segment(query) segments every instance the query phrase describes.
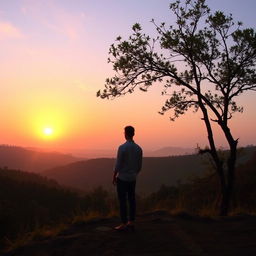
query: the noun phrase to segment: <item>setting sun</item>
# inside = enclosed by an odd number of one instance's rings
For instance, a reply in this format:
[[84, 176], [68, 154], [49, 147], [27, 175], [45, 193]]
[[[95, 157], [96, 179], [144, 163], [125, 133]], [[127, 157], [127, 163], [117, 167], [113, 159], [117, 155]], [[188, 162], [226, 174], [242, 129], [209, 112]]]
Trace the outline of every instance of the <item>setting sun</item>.
[[45, 129], [44, 127], [43, 133], [47, 136], [51, 136], [53, 133], [54, 132], [52, 128], [48, 127], [46, 127]]
[[38, 106], [31, 110], [28, 114], [29, 121], [31, 125], [31, 129], [33, 130], [34, 138], [36, 138], [39, 144], [41, 140], [41, 142], [47, 141], [47, 143], [51, 141], [55, 142], [62, 138], [66, 136], [68, 136], [68, 132], [70, 131], [70, 127], [67, 120], [68, 118], [68, 114], [64, 115], [62, 109], [53, 108], [51, 103], [50, 105], [50, 102], [48, 107], [42, 107]]

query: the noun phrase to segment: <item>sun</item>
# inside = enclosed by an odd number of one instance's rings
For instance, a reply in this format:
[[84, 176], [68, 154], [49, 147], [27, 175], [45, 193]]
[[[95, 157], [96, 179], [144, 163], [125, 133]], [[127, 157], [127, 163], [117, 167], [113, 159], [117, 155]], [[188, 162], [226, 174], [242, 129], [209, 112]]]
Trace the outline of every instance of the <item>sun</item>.
[[53, 135], [54, 131], [53, 128], [49, 127], [45, 127], [43, 130], [43, 134], [46, 136], [50, 136]]
[[46, 108], [43, 110], [41, 110], [37, 112], [34, 118], [35, 119], [31, 119], [33, 123], [34, 136], [39, 140], [42, 141], [47, 141], [47, 143], [51, 142], [55, 142], [63, 137], [65, 134], [67, 124], [63, 113], [61, 112], [55, 111], [51, 109]]

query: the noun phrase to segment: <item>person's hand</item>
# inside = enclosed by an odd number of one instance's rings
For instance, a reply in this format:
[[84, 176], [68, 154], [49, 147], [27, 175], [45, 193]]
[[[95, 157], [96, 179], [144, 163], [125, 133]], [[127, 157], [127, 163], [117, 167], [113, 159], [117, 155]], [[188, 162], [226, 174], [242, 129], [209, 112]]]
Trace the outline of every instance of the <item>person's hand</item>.
[[117, 183], [117, 176], [115, 174], [113, 177], [112, 183], [115, 187]]

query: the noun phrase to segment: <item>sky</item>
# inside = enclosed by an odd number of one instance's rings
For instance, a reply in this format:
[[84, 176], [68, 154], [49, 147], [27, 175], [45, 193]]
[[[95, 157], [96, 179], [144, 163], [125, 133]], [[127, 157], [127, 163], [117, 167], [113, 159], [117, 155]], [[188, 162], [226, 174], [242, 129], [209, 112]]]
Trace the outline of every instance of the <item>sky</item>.
[[[132, 24], [139, 22], [142, 26], [144, 31], [150, 35], [155, 35], [155, 28], [150, 21], [153, 17], [159, 23], [164, 21], [170, 24], [176, 21], [168, 8], [170, 1], [164, 0], [106, 0], [0, 0], [0, 68], [1, 72], [0, 79], [0, 144], [16, 145], [20, 146], [41, 148], [69, 152], [86, 149], [114, 149], [124, 141], [123, 134], [123, 127], [127, 125], [135, 125], [136, 133], [135, 140], [144, 148], [148, 150], [154, 150], [164, 147], [170, 146], [196, 148], [197, 144], [203, 147], [207, 144], [207, 137], [204, 125], [200, 118], [200, 114], [188, 113], [171, 123], [167, 112], [164, 116], [157, 114], [166, 99], [161, 96], [160, 84], [153, 86], [147, 94], [137, 91], [133, 94], [113, 100], [103, 100], [96, 97], [96, 92], [104, 87], [105, 79], [114, 75], [111, 64], [107, 63], [109, 47], [119, 35], [125, 37], [130, 36]], [[244, 114], [235, 114], [230, 124], [235, 138], [239, 138], [240, 145], [256, 144], [256, 124], [254, 103], [256, 99], [256, 93], [251, 92], [243, 95], [238, 101], [244, 106]], [[256, 2], [252, 0], [208, 0], [207, 2], [211, 9], [233, 14], [234, 19], [243, 21], [245, 27], [255, 27], [255, 18]], [[216, 129], [216, 141], [218, 146], [225, 146], [224, 138]]]

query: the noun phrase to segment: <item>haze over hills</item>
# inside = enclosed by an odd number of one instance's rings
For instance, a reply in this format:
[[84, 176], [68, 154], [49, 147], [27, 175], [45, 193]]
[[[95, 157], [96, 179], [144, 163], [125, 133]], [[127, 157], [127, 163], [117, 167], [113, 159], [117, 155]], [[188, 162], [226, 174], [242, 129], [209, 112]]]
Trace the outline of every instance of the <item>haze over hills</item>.
[[[50, 169], [57, 166], [60, 166], [79, 161], [83, 159], [102, 158], [116, 158], [116, 150], [92, 149], [76, 150], [72, 150], [72, 154], [63, 153], [57, 152], [52, 152], [48, 150], [37, 148], [25, 148], [16, 146], [4, 145], [0, 145], [0, 167], [7, 167], [11, 169], [20, 169], [26, 171], [38, 173], [44, 170]], [[159, 157], [177, 155], [182, 155], [194, 153], [194, 149], [175, 147], [166, 147], [161, 149], [153, 151], [144, 151], [144, 156], [149, 157]]]
[[[169, 185], [174, 185], [178, 182], [189, 178], [195, 175], [202, 175], [204, 172], [204, 164], [202, 156], [190, 155], [185, 156], [161, 157], [145, 157], [143, 161], [143, 167], [138, 179], [138, 192], [143, 194], [152, 192], [158, 189], [162, 184]], [[106, 189], [113, 189], [112, 183], [112, 176], [115, 159], [111, 158], [102, 158], [98, 159], [92, 159], [78, 162], [50, 169], [41, 173], [44, 175], [56, 180], [61, 184], [88, 191], [98, 186], [102, 186]]]
[[151, 151], [147, 151], [145, 152], [145, 156], [156, 157], [172, 156], [187, 155], [195, 154], [196, 149], [191, 148], [175, 147], [164, 147], [157, 150]]
[[[52, 152], [48, 150], [37, 148], [25, 148], [17, 146], [4, 145], [0, 145], [0, 167], [7, 167], [10, 169], [19, 169], [25, 171], [38, 173], [58, 166], [63, 166], [81, 160], [91, 159], [98, 158], [116, 158], [116, 150], [93, 149], [77, 150], [72, 150], [73, 155], [71, 154], [56, 152]], [[157, 157], [188, 154], [193, 152], [193, 150], [188, 148], [167, 147], [158, 150], [152, 151], [144, 151], [144, 156]]]
[[[206, 175], [209, 170], [208, 156], [196, 155], [184, 155], [182, 156], [160, 157], [144, 157], [142, 170], [138, 180], [138, 192], [142, 194], [147, 194], [157, 190], [162, 184], [170, 186], [177, 184], [177, 182], [186, 182], [194, 176]], [[97, 159], [90, 159], [85, 161], [81, 161], [53, 168], [42, 172], [43, 175], [56, 180], [61, 184], [73, 187], [87, 191], [99, 186], [102, 186], [107, 189], [114, 189], [111, 183], [113, 170], [115, 162], [115, 158], [99, 158]], [[256, 147], [250, 147], [239, 150], [238, 164], [244, 163], [249, 160], [256, 150]]]
[[[149, 150], [145, 149], [143, 153], [144, 156], [149, 157], [160, 157], [169, 156], [184, 155], [193, 154], [195, 153], [195, 149], [191, 148], [175, 147], [169, 146], [170, 147], [165, 147], [155, 150]], [[94, 158], [112, 158], [116, 157], [116, 153], [117, 149], [75, 149], [77, 150], [72, 150], [72, 154], [76, 155], [76, 156], [89, 159]]]
[[0, 145], [0, 167], [7, 167], [10, 169], [19, 169], [25, 171], [38, 173], [44, 170], [58, 166], [68, 164], [82, 159], [73, 156], [69, 154], [64, 154], [56, 152], [43, 152], [24, 148], [15, 146]]

